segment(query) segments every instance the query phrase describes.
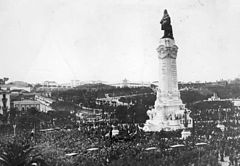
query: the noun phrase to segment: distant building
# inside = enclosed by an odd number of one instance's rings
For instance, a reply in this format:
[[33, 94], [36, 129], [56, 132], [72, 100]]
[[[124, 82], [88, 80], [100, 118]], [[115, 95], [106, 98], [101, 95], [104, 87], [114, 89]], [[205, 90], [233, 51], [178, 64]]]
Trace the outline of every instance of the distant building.
[[53, 99], [45, 97], [40, 95], [36, 95], [35, 98], [35, 100], [39, 102], [40, 104], [40, 110], [41, 112], [45, 112], [52, 111], [53, 110], [51, 106], [50, 105], [55, 101]]
[[129, 80], [125, 79], [120, 83], [116, 83], [110, 84], [109, 85], [117, 87], [122, 87], [120, 88], [125, 87], [150, 87], [151, 85], [151, 83], [145, 82], [130, 82]]
[[197, 89], [205, 87], [205, 88], [212, 87], [224, 87], [228, 85], [228, 81], [222, 80], [214, 82], [202, 82], [196, 81], [195, 83], [191, 82], [183, 83], [185, 82], [179, 82], [178, 85], [180, 91], [185, 90], [197, 90]]
[[125, 78], [123, 81], [122, 85], [124, 86], [122, 87], [128, 87], [128, 80]]
[[46, 91], [48, 92], [52, 90], [59, 89], [64, 89], [71, 88], [71, 84], [70, 83], [58, 84], [57, 82], [53, 81], [44, 81], [43, 84], [38, 84], [41, 85], [37, 87], [36, 90], [36, 91], [41, 92], [46, 92]]
[[94, 80], [92, 81], [85, 81], [84, 85], [85, 84], [105, 84], [105, 82], [100, 80]]
[[10, 90], [11, 95], [17, 95], [30, 93], [31, 92], [20, 89], [12, 89], [14, 90]]
[[43, 86], [45, 87], [54, 88], [58, 87], [58, 84], [54, 81], [44, 81]]
[[59, 86], [59, 87], [65, 89], [71, 88], [71, 83], [64, 83]]
[[109, 97], [107, 93], [106, 96], [106, 98], [97, 98], [96, 100], [96, 104], [98, 105], [109, 104], [111, 106], [125, 106], [123, 105], [127, 106], [129, 105], [128, 103], [124, 103], [120, 101], [119, 102], [120, 97]]
[[217, 101], [221, 100], [220, 97], [219, 98], [215, 92], [212, 97], [208, 98], [208, 101]]
[[20, 90], [24, 91], [29, 92], [31, 91], [31, 87], [27, 86], [18, 85], [10, 84], [6, 84], [4, 85], [0, 85], [1, 89], [4, 90], [9, 90], [13, 91], [16, 90]]
[[[36, 93], [23, 93], [21, 94], [22, 100], [34, 100], [35, 98]], [[11, 94], [12, 94], [12, 93], [11, 92]]]
[[18, 108], [18, 110], [23, 111], [24, 111], [30, 108], [36, 108], [39, 112], [40, 110], [40, 104], [42, 104], [38, 101], [32, 100], [24, 100], [20, 101], [14, 101], [13, 104], [15, 108]]
[[103, 112], [103, 110], [101, 109], [95, 109], [83, 107], [82, 110], [77, 113], [76, 114], [77, 118], [78, 116], [80, 120], [81, 121], [85, 123], [96, 123], [104, 121], [109, 121], [110, 117], [110, 114], [106, 113], [108, 112]]
[[72, 87], [76, 87], [80, 85], [81, 85], [81, 81], [79, 80], [71, 80], [71, 87], [74, 88]]
[[29, 94], [30, 98], [24, 98], [17, 101], [13, 101], [13, 106], [16, 108], [18, 108], [18, 110], [23, 111], [33, 107], [37, 109], [37, 110], [41, 112], [46, 112], [51, 111], [53, 110], [51, 106], [50, 105], [55, 101], [50, 98], [45, 97], [40, 95], [41, 94], [32, 94], [34, 95], [30, 95]]

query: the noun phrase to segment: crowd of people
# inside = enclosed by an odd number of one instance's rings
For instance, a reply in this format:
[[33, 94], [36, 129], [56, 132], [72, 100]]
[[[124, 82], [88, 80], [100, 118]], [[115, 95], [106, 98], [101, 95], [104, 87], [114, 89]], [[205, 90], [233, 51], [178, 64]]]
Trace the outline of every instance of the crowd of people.
[[[17, 127], [16, 137], [12, 138], [13, 134], [13, 125], [2, 125], [0, 144], [1, 148], [10, 140], [19, 139], [22, 145], [29, 145], [35, 149], [34, 153], [39, 153], [46, 162], [50, 165], [141, 165], [162, 165], [166, 166], [183, 165], [218, 165], [218, 160], [223, 161], [227, 155], [232, 165], [237, 165], [240, 151], [240, 131], [238, 128], [239, 122], [235, 115], [237, 111], [236, 109], [234, 113], [230, 114], [227, 108], [229, 107], [227, 102], [219, 103], [211, 103], [211, 110], [207, 109], [210, 106], [201, 104], [192, 110], [193, 116], [195, 121], [194, 126], [191, 130], [191, 136], [186, 139], [181, 139], [181, 131], [167, 132], [162, 131], [158, 132], [142, 132], [143, 125], [136, 122], [134, 118], [130, 121], [125, 123], [113, 120], [111, 121], [103, 121], [87, 123], [81, 121], [77, 123], [76, 119], [69, 118], [69, 113], [61, 115], [57, 122], [61, 122], [60, 124], [55, 122], [51, 125], [59, 128], [40, 130], [41, 126], [33, 125], [37, 129], [32, 131], [31, 126]], [[224, 131], [217, 127], [220, 121], [225, 127]], [[30, 110], [30, 113], [26, 114], [26, 119], [32, 115]], [[221, 109], [215, 107], [221, 104]], [[64, 118], [69, 120], [64, 122]], [[219, 118], [216, 118], [217, 114]]]
[[[223, 160], [225, 156], [229, 156], [230, 163], [233, 165], [237, 165], [238, 161], [238, 156], [240, 148], [240, 138], [236, 137], [225, 137], [223, 133], [213, 133], [210, 137], [202, 136], [200, 137], [195, 135], [193, 139], [192, 135], [186, 139], [181, 139], [180, 137], [176, 137], [178, 134], [165, 138], [162, 132], [143, 132], [139, 124], [104, 124], [92, 125], [86, 124], [74, 129], [63, 129], [40, 131], [35, 132], [29, 131], [24, 132], [20, 135], [18, 134], [15, 138], [20, 139], [23, 144], [29, 144], [36, 149], [37, 152], [41, 154], [44, 160], [50, 165], [160, 165], [164, 166], [185, 165], [217, 165], [219, 160]], [[0, 145], [2, 146], [13, 137], [9, 134], [8, 136], [2, 137]]]

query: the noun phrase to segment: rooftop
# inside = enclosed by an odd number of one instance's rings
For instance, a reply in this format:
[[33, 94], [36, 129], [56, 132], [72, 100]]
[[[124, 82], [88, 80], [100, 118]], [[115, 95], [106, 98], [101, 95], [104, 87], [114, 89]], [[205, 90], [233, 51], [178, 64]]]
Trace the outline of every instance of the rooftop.
[[14, 104], [40, 104], [40, 102], [39, 101], [29, 100], [22, 100], [20, 101], [14, 101]]

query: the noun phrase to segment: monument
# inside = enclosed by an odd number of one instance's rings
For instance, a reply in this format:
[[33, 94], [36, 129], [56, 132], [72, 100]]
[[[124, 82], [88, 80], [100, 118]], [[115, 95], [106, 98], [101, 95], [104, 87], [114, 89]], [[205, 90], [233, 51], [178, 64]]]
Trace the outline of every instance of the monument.
[[176, 60], [177, 56], [178, 48], [175, 43], [172, 30], [171, 20], [168, 14], [167, 10], [164, 10], [164, 15], [161, 21], [161, 29], [164, 30], [164, 36], [160, 40], [160, 44], [158, 48], [157, 48], [159, 64], [159, 83], [157, 91], [157, 95], [154, 107], [152, 110], [148, 110], [147, 112], [149, 119], [147, 120], [143, 129], [146, 131], [159, 131], [163, 130], [166, 131], [170, 131], [180, 129], [184, 129], [188, 127], [192, 127], [192, 120], [189, 115], [191, 110], [187, 110], [180, 97], [180, 93], [178, 89], [177, 72]]

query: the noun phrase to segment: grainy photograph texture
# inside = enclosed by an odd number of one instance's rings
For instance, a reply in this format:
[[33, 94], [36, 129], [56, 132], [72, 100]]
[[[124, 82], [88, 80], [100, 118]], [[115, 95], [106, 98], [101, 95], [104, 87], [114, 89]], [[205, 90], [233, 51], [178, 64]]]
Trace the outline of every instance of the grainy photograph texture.
[[0, 166], [240, 166], [240, 60], [239, 56], [240, 36], [240, 2], [233, 0], [109, 0], [102, 1], [94, 0], [0, 0], [0, 162]]

